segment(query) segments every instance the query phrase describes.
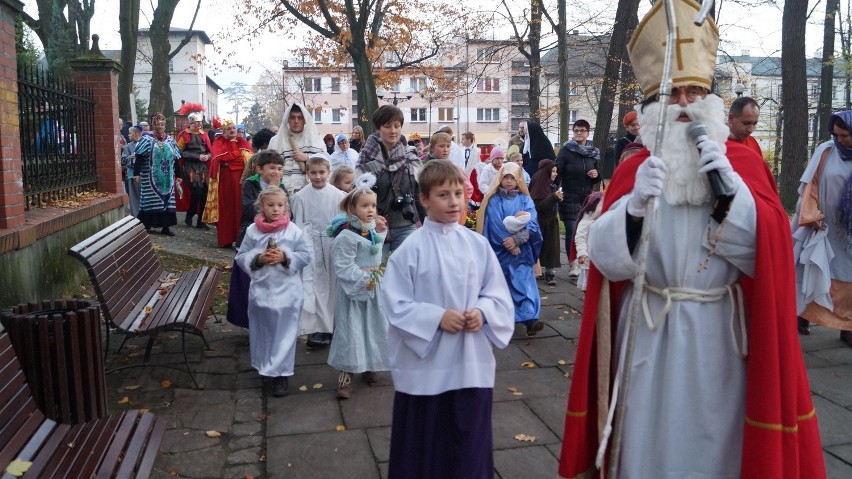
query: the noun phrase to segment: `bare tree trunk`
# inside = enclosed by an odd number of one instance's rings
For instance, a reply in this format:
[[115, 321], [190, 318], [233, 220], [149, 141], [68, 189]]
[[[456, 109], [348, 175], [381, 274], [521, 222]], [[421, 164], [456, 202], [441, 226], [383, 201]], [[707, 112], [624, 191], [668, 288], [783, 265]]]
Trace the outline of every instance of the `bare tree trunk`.
[[833, 93], [834, 65], [834, 48], [836, 32], [835, 28], [837, 13], [839, 9], [839, 0], [826, 0], [826, 13], [824, 25], [822, 65], [820, 85], [820, 96], [816, 114], [816, 130], [815, 135], [817, 144], [827, 141], [830, 136], [826, 126], [828, 118], [831, 112]]
[[122, 69], [119, 75], [118, 91], [119, 101], [119, 116], [126, 121], [132, 120], [132, 102], [131, 97], [137, 50], [137, 38], [139, 22], [140, 0], [121, 0], [119, 16], [119, 29], [122, 42], [121, 55], [121, 61]]
[[630, 28], [632, 17], [637, 15], [639, 0], [619, 0], [616, 14], [615, 23], [608, 51], [603, 83], [595, 125], [594, 145], [604, 152], [608, 144], [614, 101], [618, 85], [619, 72], [622, 54], [626, 49], [628, 41], [632, 32]]
[[559, 141], [561, 142], [569, 137], [569, 124], [570, 106], [569, 83], [567, 72], [567, 0], [558, 0], [558, 15], [557, 36], [559, 81], [558, 88], [560, 105], [559, 116]]
[[170, 82], [169, 63], [169, 56], [170, 48], [169, 39], [170, 27], [176, 7], [180, 0], [160, 0], [154, 12], [149, 31], [152, 53], [152, 73], [149, 106], [149, 112], [153, 114], [157, 112], [161, 113], [168, 117], [173, 115], [174, 111]]
[[[623, 137], [626, 133], [626, 129], [621, 120], [628, 112], [633, 110], [635, 104], [641, 101], [642, 97], [635, 74], [628, 55], [626, 47], [622, 52], [619, 94], [619, 107], [616, 138]], [[627, 29], [632, 33], [638, 25], [638, 14], [635, 12]], [[618, 157], [614, 160], [618, 161]]]
[[530, 83], [528, 93], [530, 113], [530, 117], [539, 123], [541, 121], [540, 102], [541, 87], [540, 82], [542, 68], [541, 67], [541, 51], [540, 47], [542, 14], [542, 8], [541, 0], [531, 0], [530, 27], [528, 40], [529, 44]]
[[372, 118], [372, 113], [378, 109], [378, 100], [376, 94], [376, 87], [372, 71], [372, 66], [368, 56], [364, 53], [360, 53], [350, 47], [349, 51], [353, 62], [357, 83], [357, 100], [358, 110], [357, 112], [359, 125], [363, 128], [365, 135], [369, 135], [375, 130], [371, 120]]
[[[784, 82], [782, 93], [782, 103], [785, 111], [806, 112], [808, 107], [807, 100], [805, 37], [808, 4], [807, 0], [785, 2], [782, 23], [782, 75]], [[789, 211], [795, 207], [800, 177], [808, 160], [807, 151], [807, 137], [808, 129], [807, 114], [792, 114], [784, 118], [783, 132], [782, 163], [780, 179], [780, 193], [782, 202]]]

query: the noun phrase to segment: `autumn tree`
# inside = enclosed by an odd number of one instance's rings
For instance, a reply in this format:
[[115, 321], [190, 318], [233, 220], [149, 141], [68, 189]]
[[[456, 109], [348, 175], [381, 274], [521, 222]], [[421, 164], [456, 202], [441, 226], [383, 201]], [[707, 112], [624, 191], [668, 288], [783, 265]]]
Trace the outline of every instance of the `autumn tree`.
[[808, 112], [807, 97], [805, 34], [808, 11], [808, 0], [785, 1], [782, 22], [782, 77], [784, 81], [782, 92], [782, 102], [785, 113], [783, 128], [782, 165], [780, 177], [780, 193], [782, 202], [787, 210], [792, 210], [797, 200], [797, 190], [799, 186], [799, 180], [807, 162], [808, 123], [806, 114], [790, 114], [790, 112]]
[[149, 107], [150, 112], [160, 112], [167, 116], [171, 115], [174, 111], [169, 70], [169, 61], [177, 55], [190, 40], [194, 32], [193, 28], [202, 0], [198, 1], [191, 23], [185, 35], [174, 49], [171, 49], [170, 38], [171, 23], [179, 0], [160, 0], [154, 11], [149, 31], [151, 46], [151, 59], [152, 71]]
[[95, 0], [36, 0], [38, 12], [38, 19], [22, 11], [22, 18], [38, 37], [42, 44], [48, 66], [53, 72], [60, 74], [68, 74], [68, 60], [81, 56], [88, 51], [91, 32], [90, 25], [95, 10]]
[[119, 8], [119, 31], [121, 39], [121, 54], [120, 61], [122, 68], [119, 74], [118, 89], [119, 115], [122, 119], [130, 120], [132, 115], [131, 99], [137, 52], [137, 38], [139, 26], [140, 6], [140, 0], [121, 0]]
[[332, 69], [344, 65], [354, 68], [357, 88], [358, 121], [367, 132], [372, 132], [371, 116], [373, 111], [378, 108], [377, 85], [387, 87], [397, 83], [401, 75], [413, 68], [436, 75], [440, 73], [441, 67], [438, 56], [445, 45], [462, 36], [468, 26], [455, 21], [463, 16], [452, 0], [279, 0], [274, 3], [261, 0], [246, 0], [247, 7], [261, 22], [256, 31], [275, 28], [283, 32], [298, 32], [306, 25], [314, 35], [296, 38], [303, 45], [296, 54], [304, 54], [315, 61], [318, 66]]
[[[540, 105], [541, 85], [540, 81], [542, 70], [541, 61], [542, 51], [541, 47], [543, 7], [541, 0], [529, 0], [529, 11], [525, 7], [519, 15], [510, 7], [506, 0], [502, 0], [502, 4], [506, 11], [506, 18], [514, 31], [513, 39], [516, 43], [517, 49], [528, 62], [530, 70], [530, 78], [528, 90], [529, 112], [529, 117], [537, 122], [541, 121]], [[516, 19], [522, 19], [522, 22]]]

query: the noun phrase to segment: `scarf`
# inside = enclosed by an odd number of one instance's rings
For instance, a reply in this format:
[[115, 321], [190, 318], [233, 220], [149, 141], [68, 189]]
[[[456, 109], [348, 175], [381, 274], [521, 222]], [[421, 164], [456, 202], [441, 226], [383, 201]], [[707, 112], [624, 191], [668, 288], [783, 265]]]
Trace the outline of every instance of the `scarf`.
[[[846, 237], [847, 248], [852, 246], [852, 175], [847, 179], [838, 202], [836, 212], [836, 223], [841, 226], [841, 231]], [[846, 110], [831, 115], [828, 122], [828, 128], [833, 138], [834, 147], [843, 161], [847, 161], [852, 160], [852, 148], [842, 146], [838, 141], [834, 131], [834, 125], [836, 120], [840, 119], [846, 126], [847, 131], [852, 132], [852, 110]]]
[[535, 202], [543, 200], [550, 196], [552, 192], [551, 183], [551, 172], [553, 167], [556, 166], [554, 160], [546, 159], [540, 162], [538, 169], [531, 179], [529, 187], [531, 197]]
[[509, 199], [512, 199], [518, 196], [520, 192], [518, 188], [517, 188], [510, 190], [506, 189], [501, 186], [498, 190], [498, 194], [502, 197]]
[[407, 145], [401, 140], [389, 151], [386, 150], [378, 133], [373, 133], [367, 139], [360, 152], [360, 162], [358, 166], [363, 172], [370, 172], [377, 176], [382, 172], [386, 170], [394, 172], [404, 167], [408, 169], [408, 172], [416, 177], [422, 165], [422, 161], [412, 152], [407, 152]]
[[262, 214], [257, 214], [254, 219], [254, 224], [261, 233], [269, 233], [282, 231], [286, 229], [290, 221], [289, 215], [285, 214], [278, 220], [273, 222], [267, 222], [265, 218]]
[[371, 243], [371, 253], [376, 255], [380, 250], [380, 245], [384, 237], [375, 231], [376, 222], [372, 221], [364, 224], [356, 215], [349, 215], [345, 213], [339, 213], [332, 219], [331, 223], [326, 229], [327, 236], [334, 238], [344, 230], [348, 229], [362, 237], [369, 239]]
[[590, 141], [586, 141], [586, 145], [581, 145], [574, 139], [567, 141], [564, 145], [568, 150], [579, 155], [587, 157], [596, 159], [600, 159], [600, 155], [599, 151]]

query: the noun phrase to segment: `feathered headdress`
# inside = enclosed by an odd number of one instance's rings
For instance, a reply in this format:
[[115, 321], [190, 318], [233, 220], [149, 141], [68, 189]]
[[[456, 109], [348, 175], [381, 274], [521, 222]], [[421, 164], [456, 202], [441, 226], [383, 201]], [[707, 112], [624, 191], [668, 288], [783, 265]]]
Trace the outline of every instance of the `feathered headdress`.
[[356, 179], [354, 183], [354, 189], [362, 189], [371, 190], [376, 183], [377, 179], [373, 173], [369, 172], [365, 172]]
[[211, 119], [211, 124], [214, 129], [221, 129], [222, 125], [222, 121], [221, 121], [220, 117], [217, 116]]
[[186, 115], [192, 112], [204, 112], [205, 108], [201, 104], [195, 103], [191, 103], [187, 102], [182, 104], [181, 108], [177, 112], [178, 115]]

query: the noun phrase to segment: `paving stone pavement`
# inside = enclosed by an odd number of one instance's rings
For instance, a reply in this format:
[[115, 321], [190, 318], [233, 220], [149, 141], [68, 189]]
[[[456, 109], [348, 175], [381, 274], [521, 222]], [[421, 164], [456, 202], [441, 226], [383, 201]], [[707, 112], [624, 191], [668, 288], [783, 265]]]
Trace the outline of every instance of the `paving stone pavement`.
[[[264, 396], [261, 380], [249, 363], [247, 331], [210, 318], [204, 332], [213, 350], [207, 352], [199, 338], [187, 336], [190, 360], [204, 389], [195, 390], [187, 373], [164, 368], [131, 368], [107, 375], [110, 409], [147, 408], [168, 420], [168, 428], [152, 477], [235, 478], [385, 478], [387, 471], [393, 390], [389, 373], [378, 373], [378, 382], [369, 387], [355, 377], [353, 397], [345, 402], [335, 399], [337, 373], [326, 364], [327, 351], [308, 351], [300, 341], [296, 355], [296, 373], [290, 380], [290, 394], [282, 399]], [[534, 338], [526, 338], [519, 328], [507, 349], [495, 351], [497, 363], [493, 418], [495, 478], [556, 478], [570, 374], [578, 339], [582, 293], [566, 278], [567, 268], [563, 268], [554, 287], [540, 282], [545, 329]], [[800, 337], [819, 419], [828, 477], [840, 479], [852, 476], [852, 350], [839, 341], [836, 331], [814, 326], [812, 335]], [[200, 255], [227, 266], [234, 252], [215, 247], [215, 228], [209, 232], [188, 228], [179, 223], [175, 238], [152, 236], [160, 247], [175, 254]], [[179, 334], [161, 334], [154, 346], [152, 362], [181, 362]], [[140, 363], [146, 340], [130, 340], [121, 353], [109, 355], [109, 368]], [[514, 438], [520, 433], [537, 438], [527, 443]], [[122, 338], [112, 334], [111, 345], [114, 350]]]

